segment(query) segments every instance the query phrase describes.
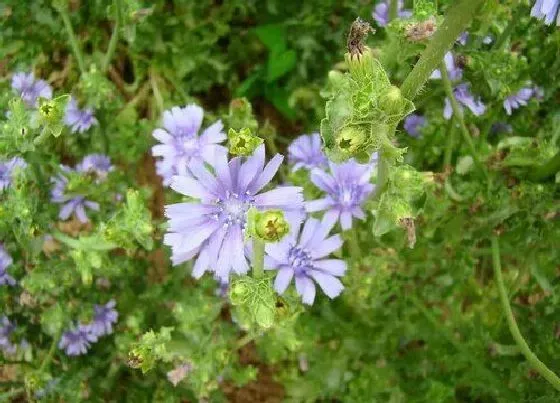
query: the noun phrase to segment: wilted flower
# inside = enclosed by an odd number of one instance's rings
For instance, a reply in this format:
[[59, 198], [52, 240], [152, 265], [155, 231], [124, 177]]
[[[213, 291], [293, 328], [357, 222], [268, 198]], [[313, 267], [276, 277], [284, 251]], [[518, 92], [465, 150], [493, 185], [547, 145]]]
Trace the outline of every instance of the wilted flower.
[[13, 286], [16, 284], [16, 280], [7, 273], [7, 268], [12, 265], [13, 261], [10, 255], [6, 251], [0, 243], [0, 285], [8, 285]]
[[310, 169], [324, 167], [327, 165], [327, 159], [322, 149], [322, 141], [319, 133], [313, 133], [309, 135], [302, 135], [293, 140], [288, 149], [288, 157], [289, 163], [293, 165], [292, 170], [294, 172], [303, 167], [303, 168]]
[[[459, 107], [465, 106], [470, 109], [472, 113], [476, 116], [482, 115], [485, 111], [485, 106], [479, 98], [475, 99], [475, 98], [470, 92], [468, 84], [463, 83], [458, 85], [454, 89], [454, 95], [459, 104]], [[450, 100], [447, 97], [445, 100], [444, 112], [443, 114], [445, 119], [450, 119], [453, 113]]]
[[294, 223], [292, 232], [284, 239], [278, 243], [272, 243], [266, 244], [265, 269], [278, 271], [274, 284], [275, 289], [279, 294], [283, 294], [294, 277], [297, 292], [302, 298], [303, 303], [312, 305], [316, 292], [314, 281], [318, 284], [326, 295], [331, 298], [338, 296], [344, 288], [338, 277], [342, 276], [346, 269], [346, 263], [339, 259], [327, 259], [328, 255], [342, 247], [343, 241], [339, 235], [328, 236], [334, 222], [326, 219], [322, 221], [312, 218], [308, 218], [305, 223], [301, 232], [299, 223]]
[[373, 166], [372, 164], [360, 164], [352, 160], [341, 164], [329, 163], [331, 174], [327, 173], [322, 170], [318, 169], [313, 170], [311, 174], [311, 181], [319, 188], [328, 194], [324, 198], [312, 201], [306, 203], [306, 210], [309, 212], [326, 211], [325, 216], [326, 222], [334, 224], [338, 219], [344, 231], [352, 227], [352, 218], [364, 219], [365, 215], [361, 207], [371, 193], [374, 189], [374, 185], [370, 183]]
[[[444, 57], [444, 61], [450, 81], [456, 81], [461, 80], [462, 76], [462, 69], [456, 65], [453, 54], [451, 52], [447, 52]], [[441, 79], [441, 70], [437, 69], [433, 71], [430, 77], [432, 79]]]
[[35, 80], [33, 73], [28, 73], [20, 72], [14, 74], [12, 78], [11, 86], [14, 93], [21, 97], [24, 102], [30, 107], [37, 107], [39, 97], [50, 99], [52, 98], [52, 89], [45, 80]]
[[6, 316], [2, 316], [0, 320], [0, 349], [6, 354], [12, 354], [16, 352], [16, 346], [11, 342], [10, 337], [16, 327], [14, 324], [12, 324]]
[[193, 370], [193, 365], [190, 363], [186, 363], [177, 366], [166, 374], [169, 381], [175, 386], [188, 375], [189, 372]]
[[107, 174], [114, 169], [108, 156], [101, 154], [91, 154], [84, 157], [80, 163], [76, 165], [76, 171], [86, 173], [95, 173], [98, 178], [102, 179], [106, 178]]
[[26, 163], [21, 157], [15, 157], [5, 162], [0, 163], [0, 191], [7, 189], [11, 184], [14, 168], [26, 168]]
[[85, 223], [89, 221], [85, 211], [85, 207], [98, 211], [100, 207], [98, 203], [91, 201], [85, 199], [84, 195], [67, 194], [68, 178], [63, 174], [72, 172], [72, 169], [66, 166], [61, 166], [61, 173], [56, 176], [51, 178], [51, 182], [55, 185], [51, 191], [51, 200], [55, 203], [61, 204], [62, 206], [59, 213], [59, 219], [66, 220], [74, 213], [80, 222]]
[[187, 175], [191, 166], [205, 162], [213, 164], [216, 154], [226, 154], [228, 149], [218, 144], [226, 140], [226, 135], [222, 132], [223, 126], [221, 121], [216, 122], [204, 130], [199, 137], [198, 133], [202, 123], [204, 111], [201, 107], [191, 104], [183, 108], [175, 107], [163, 113], [163, 123], [164, 129], [159, 128], [153, 131], [153, 136], [162, 143], [152, 147], [152, 154], [156, 157], [163, 157], [163, 159], [156, 162], [157, 173], [163, 178], [164, 185], [169, 185], [173, 175]]
[[[389, 23], [389, 5], [388, 1], [384, 0], [376, 5], [372, 14], [373, 17], [379, 26], [384, 27]], [[398, 0], [398, 16], [401, 18], [408, 18], [412, 16], [412, 11], [408, 10], [403, 10], [403, 0]]]
[[192, 275], [198, 278], [207, 270], [215, 271], [217, 278], [227, 278], [231, 270], [239, 274], [247, 273], [249, 267], [244, 252], [245, 242], [244, 235], [249, 207], [254, 207], [259, 210], [276, 209], [283, 210], [289, 216], [301, 216], [303, 199], [301, 187], [283, 186], [259, 194], [263, 187], [270, 182], [282, 162], [283, 157], [277, 154], [265, 167], [265, 147], [260, 145], [253, 156], [247, 157], [243, 163], [241, 157], [237, 157], [228, 162], [225, 154], [218, 154], [213, 166], [215, 173], [211, 173], [201, 164], [191, 164], [190, 169], [193, 177], [185, 175], [174, 176], [171, 186], [176, 192], [199, 200], [166, 206], [166, 215], [169, 219], [169, 231], [164, 238], [164, 243], [172, 247], [172, 261], [175, 266], [198, 255]]
[[528, 101], [534, 96], [536, 95], [535, 89], [530, 87], [524, 87], [517, 92], [507, 97], [503, 102], [503, 106], [507, 114], [511, 115], [513, 110], [518, 108], [522, 106], [526, 106]]
[[97, 120], [93, 114], [93, 110], [89, 108], [80, 109], [77, 102], [74, 98], [71, 98], [67, 104], [64, 119], [64, 123], [70, 128], [72, 132], [77, 132], [82, 133], [88, 130], [92, 126], [98, 124]]
[[58, 345], [59, 348], [65, 351], [68, 356], [73, 356], [86, 354], [92, 343], [97, 341], [97, 337], [91, 333], [89, 325], [79, 324], [75, 329], [64, 332]]
[[414, 137], [418, 137], [421, 135], [420, 130], [427, 124], [427, 120], [424, 116], [416, 114], [409, 114], [405, 119], [404, 124], [404, 128], [410, 136]]
[[560, 15], [558, 12], [560, 5], [560, 0], [536, 0], [534, 5], [531, 10], [531, 16], [538, 18], [540, 20], [544, 20], [545, 24], [550, 25], [554, 22], [556, 17], [556, 25], [560, 26]]
[[95, 336], [98, 337], [111, 334], [113, 331], [112, 325], [117, 322], [118, 318], [118, 312], [114, 308], [116, 304], [115, 300], [111, 300], [104, 305], [94, 305], [94, 315], [93, 320], [89, 327], [90, 332]]

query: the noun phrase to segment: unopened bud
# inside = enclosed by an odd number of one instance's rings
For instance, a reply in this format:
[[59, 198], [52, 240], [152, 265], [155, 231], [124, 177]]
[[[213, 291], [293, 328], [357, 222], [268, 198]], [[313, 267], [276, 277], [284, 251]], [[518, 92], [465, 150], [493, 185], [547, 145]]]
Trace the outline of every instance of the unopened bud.
[[289, 233], [290, 227], [281, 210], [269, 210], [264, 212], [258, 212], [255, 216], [255, 232], [258, 237], [266, 242], [279, 242], [283, 237]]
[[230, 128], [228, 132], [228, 144], [229, 152], [234, 155], [245, 156], [249, 156], [254, 152], [257, 147], [263, 143], [263, 139], [257, 136], [252, 134], [250, 129], [244, 128], [238, 131], [232, 128]]
[[357, 126], [347, 126], [340, 131], [336, 139], [336, 143], [340, 151], [349, 156], [354, 155], [366, 141], [366, 136], [364, 130]]
[[273, 326], [274, 322], [275, 314], [274, 310], [267, 306], [262, 304], [257, 307], [255, 314], [255, 319], [258, 325], [264, 328], [269, 328]]

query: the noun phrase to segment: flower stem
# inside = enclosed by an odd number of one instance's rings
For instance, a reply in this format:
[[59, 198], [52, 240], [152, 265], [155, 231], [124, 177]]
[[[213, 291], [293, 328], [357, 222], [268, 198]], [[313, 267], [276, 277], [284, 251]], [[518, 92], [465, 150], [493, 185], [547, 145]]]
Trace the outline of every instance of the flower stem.
[[58, 332], [53, 338], [51, 345], [47, 354], [44, 359], [39, 368], [39, 372], [41, 372], [46, 369], [47, 369], [53, 357], [60, 334], [59, 336]]
[[554, 156], [542, 165], [537, 167], [530, 175], [530, 179], [536, 181], [544, 180], [560, 171], [560, 152], [557, 152]]
[[465, 30], [475, 16], [476, 12], [484, 2], [484, 0], [460, 0], [450, 7], [445, 19], [441, 26], [437, 30], [432, 39], [424, 51], [413, 69], [406, 78], [401, 87], [401, 92], [404, 97], [410, 100], [414, 99], [428, 79], [432, 72], [436, 69], [443, 59], [445, 53], [451, 48], [459, 34]]
[[460, 131], [472, 155], [474, 161], [477, 166], [483, 173], [488, 181], [489, 177], [485, 167], [481, 162], [477, 152], [473, 141], [468, 129], [465, 124], [462, 110], [457, 101], [454, 95], [452, 87], [445, 64], [441, 61], [440, 68], [442, 80], [447, 97], [450, 101], [453, 112], [453, 117], [451, 118], [459, 123]]
[[398, 8], [399, 10], [398, 4], [399, 0], [390, 0], [389, 17], [389, 21], [391, 21], [397, 18], [398, 14]]
[[77, 61], [81, 73], [83, 74], [85, 71], [85, 65], [81, 51], [76, 37], [71, 24], [68, 12], [64, 7], [59, 7], [61, 8], [57, 8], [61, 16], [66, 30], [68, 35], [72, 50]]
[[381, 149], [378, 152], [377, 176], [376, 188], [375, 192], [376, 198], [380, 196], [384, 189], [388, 179], [388, 173], [389, 167], [387, 161], [383, 156]]
[[253, 275], [255, 278], [259, 278], [263, 277], [264, 273], [264, 262], [265, 246], [265, 242], [255, 237], [253, 240]]
[[104, 60], [103, 62], [102, 69], [103, 72], [107, 71], [116, 48], [119, 36], [119, 32], [122, 22], [122, 0], [115, 0], [116, 16], [116, 20], [114, 25], [113, 30]]
[[493, 264], [495, 278], [498, 288], [501, 302], [508, 324], [510, 332], [516, 343], [519, 347], [522, 353], [526, 358], [534, 369], [550, 383], [555, 389], [560, 391], [560, 378], [545, 365], [531, 350], [521, 333], [518, 327], [511, 308], [502, 276], [499, 243], [497, 236], [492, 236], [491, 240]]
[[156, 103], [160, 117], [163, 113], [164, 109], [164, 104], [163, 99], [159, 90], [159, 88], [157, 84], [157, 78], [153, 70], [150, 74], [150, 81], [152, 88], [153, 93]]

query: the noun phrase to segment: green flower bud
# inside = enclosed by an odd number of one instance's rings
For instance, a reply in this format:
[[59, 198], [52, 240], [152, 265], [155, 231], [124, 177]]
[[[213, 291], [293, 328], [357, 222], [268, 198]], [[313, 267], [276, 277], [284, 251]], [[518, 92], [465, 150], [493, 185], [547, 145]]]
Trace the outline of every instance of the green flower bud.
[[380, 107], [389, 115], [400, 115], [402, 111], [404, 106], [405, 100], [402, 96], [401, 92], [399, 88], [395, 86], [391, 86], [381, 95], [380, 102]]
[[243, 128], [246, 128], [253, 132], [256, 132], [258, 128], [258, 124], [252, 112], [252, 108], [250, 102], [245, 98], [237, 98], [230, 101], [228, 120], [229, 126], [234, 129], [239, 130]]
[[274, 323], [275, 313], [274, 309], [266, 305], [262, 304], [257, 307], [255, 314], [255, 320], [257, 324], [263, 328], [267, 329], [273, 326]]
[[51, 133], [54, 137], [58, 137], [61, 133], [63, 128], [63, 121], [66, 105], [70, 97], [68, 95], [65, 95], [49, 100], [42, 98], [39, 99], [39, 109], [40, 124], [45, 128], [44, 135]]
[[249, 284], [242, 280], [234, 280], [230, 288], [229, 297], [230, 295], [230, 300], [233, 305], [240, 305], [246, 300], [249, 295], [251, 290]]
[[283, 237], [289, 233], [290, 227], [284, 216], [283, 212], [279, 210], [270, 210], [263, 212], [258, 212], [255, 216], [255, 232], [258, 238], [267, 242], [275, 242], [280, 241]]
[[252, 134], [250, 129], [244, 128], [238, 131], [232, 128], [230, 128], [228, 132], [228, 144], [229, 152], [234, 155], [244, 156], [248, 156], [252, 154], [258, 146], [262, 144], [264, 140], [257, 136]]
[[347, 126], [342, 129], [338, 134], [335, 141], [338, 149], [344, 154], [348, 156], [355, 155], [366, 142], [366, 134], [363, 129], [358, 126]]

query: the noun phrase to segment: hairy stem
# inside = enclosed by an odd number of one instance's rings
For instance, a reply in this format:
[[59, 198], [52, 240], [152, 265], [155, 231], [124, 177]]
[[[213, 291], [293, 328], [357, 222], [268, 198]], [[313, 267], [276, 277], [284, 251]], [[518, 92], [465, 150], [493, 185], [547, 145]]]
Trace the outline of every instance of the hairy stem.
[[464, 121], [463, 112], [459, 104], [454, 95], [452, 87], [445, 64], [441, 61], [440, 67], [441, 75], [446, 95], [450, 101], [453, 112], [453, 120], [458, 122], [461, 133], [465, 142], [466, 142], [475, 163], [479, 169], [483, 172], [484, 176], [488, 179], [488, 174], [485, 167], [481, 162], [473, 142], [472, 138]]
[[107, 71], [116, 48], [119, 36], [119, 32], [121, 27], [122, 21], [122, 0], [115, 0], [116, 16], [116, 20], [114, 25], [113, 30], [107, 50], [104, 59], [102, 67], [103, 72]]
[[61, 16], [66, 30], [68, 35], [72, 50], [76, 59], [81, 73], [83, 74], [86, 70], [85, 65], [81, 51], [76, 37], [72, 27], [68, 13], [67, 9], [60, 7], [58, 10]]
[[413, 69], [402, 84], [401, 89], [402, 96], [412, 101], [417, 95], [434, 70], [435, 70], [443, 59], [444, 55], [453, 45], [456, 39], [468, 26], [475, 16], [477, 11], [484, 2], [484, 0], [461, 0], [450, 7], [443, 23], [437, 30], [432, 39], [424, 51]]
[[381, 149], [378, 152], [377, 176], [376, 189], [375, 193], [375, 197], [379, 197], [383, 192], [388, 179], [388, 174], [389, 168], [388, 164], [386, 160], [383, 156]]
[[502, 275], [499, 242], [497, 236], [492, 236], [491, 241], [492, 248], [493, 268], [503, 310], [505, 314], [511, 334], [522, 353], [526, 358], [534, 369], [542, 376], [556, 389], [560, 391], [560, 378], [545, 365], [531, 350], [521, 333], [518, 327], [511, 308]]
[[259, 278], [263, 277], [264, 273], [264, 263], [265, 245], [264, 241], [259, 239], [255, 238], [253, 240], [253, 274], [255, 278]]
[[390, 0], [389, 17], [389, 21], [391, 21], [397, 18], [398, 16], [398, 12], [399, 8], [398, 4], [399, 0]]

